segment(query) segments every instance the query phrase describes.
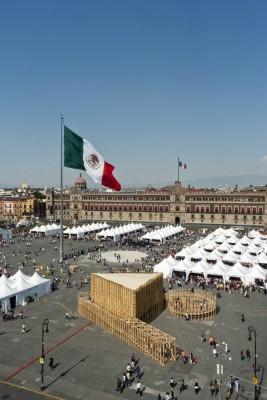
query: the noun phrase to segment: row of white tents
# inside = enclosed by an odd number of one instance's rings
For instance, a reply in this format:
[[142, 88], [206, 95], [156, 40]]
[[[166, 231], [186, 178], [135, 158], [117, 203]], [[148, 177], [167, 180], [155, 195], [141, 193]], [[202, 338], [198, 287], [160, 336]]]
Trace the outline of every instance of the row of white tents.
[[103, 230], [103, 229], [107, 229], [111, 226], [104, 222], [105, 223], [98, 222], [100, 223], [85, 224], [81, 226], [69, 228], [69, 227], [65, 230], [63, 232], [64, 235], [68, 235], [69, 237], [76, 236], [78, 240], [79, 239], [83, 238], [85, 234], [88, 234]]
[[40, 234], [49, 236], [50, 235], [54, 235], [59, 234], [60, 230], [60, 225], [58, 225], [55, 223], [51, 224], [50, 224], [38, 226], [38, 225], [31, 229], [30, 232], [31, 233], [36, 234]]
[[51, 280], [42, 277], [36, 272], [31, 276], [26, 275], [19, 269], [15, 274], [8, 278], [3, 273], [0, 279], [0, 299], [2, 307], [2, 311], [6, 312], [18, 306], [25, 305], [27, 302], [27, 298], [38, 298], [43, 296], [51, 292]]
[[[190, 259], [196, 261], [205, 260], [213, 262], [216, 262], [220, 260], [228, 264], [234, 264], [239, 261], [241, 264], [253, 266], [255, 264], [267, 264], [267, 243], [266, 236], [262, 235], [259, 235], [252, 239], [245, 235], [240, 239], [235, 233], [230, 236], [226, 236], [222, 229], [220, 227], [218, 234], [214, 232], [205, 238], [199, 240], [191, 246], [187, 246], [174, 256], [175, 258], [184, 259]], [[226, 230], [227, 233], [230, 230]]]
[[186, 229], [181, 226], [175, 226], [169, 225], [169, 226], [158, 229], [148, 232], [140, 238], [142, 240], [157, 241], [162, 242], [171, 237], [181, 233]]
[[121, 240], [119, 239], [123, 236], [127, 236], [129, 234], [141, 231], [142, 231], [146, 228], [140, 223], [137, 224], [133, 223], [129, 223], [118, 227], [112, 228], [105, 230], [103, 230], [95, 235], [98, 239], [105, 238], [112, 238], [115, 242]]
[[265, 281], [267, 278], [267, 270], [266, 270], [257, 264], [252, 267], [246, 267], [239, 263], [237, 263], [233, 266], [229, 266], [225, 264], [221, 261], [215, 264], [210, 264], [205, 261], [195, 262], [190, 261], [186, 260], [177, 261], [171, 255], [153, 267], [154, 272], [162, 272], [165, 279], [172, 276], [173, 272], [179, 272], [185, 274], [185, 275], [187, 281], [189, 276], [191, 274], [203, 275], [204, 278], [211, 277], [221, 277], [224, 282], [236, 278], [241, 279], [243, 283], [247, 285], [251, 283], [255, 283], [255, 279], [257, 279]]
[[206, 278], [209, 276], [219, 276], [225, 281], [234, 278], [240, 278], [245, 284], [254, 283], [256, 278], [265, 281], [267, 278], [267, 269], [261, 267], [267, 265], [267, 240], [266, 236], [255, 232], [251, 235], [239, 237], [233, 229], [225, 229], [219, 228], [207, 237], [201, 239], [192, 245], [186, 247], [181, 251], [175, 255], [174, 259], [171, 255], [153, 267], [155, 272], [163, 272], [164, 277], [172, 276], [173, 271], [181, 272], [185, 274], [187, 280], [190, 273], [202, 275]]

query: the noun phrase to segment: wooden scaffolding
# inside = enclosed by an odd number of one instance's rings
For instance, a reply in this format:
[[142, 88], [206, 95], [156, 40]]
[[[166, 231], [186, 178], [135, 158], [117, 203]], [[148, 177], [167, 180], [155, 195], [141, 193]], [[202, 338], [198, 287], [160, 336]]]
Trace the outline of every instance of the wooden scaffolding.
[[123, 319], [133, 317], [148, 323], [157, 317], [164, 309], [163, 276], [161, 273], [95, 273], [91, 275], [91, 301], [103, 309]]
[[134, 317], [124, 318], [124, 319], [100, 307], [91, 301], [89, 293], [80, 293], [78, 297], [78, 312], [84, 317], [89, 319], [130, 345], [141, 351], [145, 354], [151, 357], [162, 365], [165, 365], [169, 360], [176, 361], [176, 338], [175, 338], [140, 320]]
[[171, 313], [179, 317], [185, 317], [187, 313], [190, 318], [202, 320], [214, 318], [217, 312], [217, 300], [216, 295], [210, 292], [205, 291], [201, 290], [179, 289], [175, 289], [168, 292], [166, 296], [168, 307]]

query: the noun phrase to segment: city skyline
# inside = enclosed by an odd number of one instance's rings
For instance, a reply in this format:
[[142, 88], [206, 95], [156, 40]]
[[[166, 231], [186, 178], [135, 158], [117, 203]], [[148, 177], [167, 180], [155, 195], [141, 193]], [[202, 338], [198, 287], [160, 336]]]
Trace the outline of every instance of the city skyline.
[[[114, 174], [123, 187], [138, 184], [169, 184], [177, 180], [178, 158], [188, 166], [186, 170], [180, 169], [180, 180], [185, 182], [212, 177], [259, 175], [264, 178], [267, 172], [266, 85], [267, 55], [265, 49], [267, 30], [265, 19], [267, 4], [263, 1], [248, 2], [227, 0], [222, 3], [205, 0], [201, 2], [163, 1], [95, 1], [79, 2], [65, 1], [37, 3], [32, 0], [22, 3], [17, 0], [11, 3], [3, 3], [0, 21], [2, 59], [0, 68], [2, 77], [0, 102], [1, 112], [0, 124], [2, 143], [0, 182], [16, 186], [26, 181], [33, 185], [56, 187], [60, 184], [60, 119], [63, 114], [66, 126], [95, 145], [106, 161], [115, 166]], [[96, 187], [90, 178], [82, 171], [63, 168], [63, 186], [72, 184], [81, 171], [89, 187]]]

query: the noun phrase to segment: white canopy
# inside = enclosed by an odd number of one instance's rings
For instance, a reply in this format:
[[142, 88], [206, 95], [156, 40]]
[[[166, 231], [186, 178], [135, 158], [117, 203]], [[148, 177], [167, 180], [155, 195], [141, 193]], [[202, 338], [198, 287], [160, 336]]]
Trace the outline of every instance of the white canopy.
[[249, 272], [245, 275], [244, 279], [244, 283], [246, 284], [255, 283], [255, 279], [259, 279], [265, 281], [267, 277], [267, 271], [258, 265], [257, 264], [254, 267], [250, 268], [249, 267]]
[[173, 267], [173, 264], [167, 261], [167, 259], [163, 259], [161, 262], [153, 267], [153, 271], [155, 272], [159, 272], [163, 273], [163, 277], [166, 278], [171, 275]]
[[225, 275], [227, 280], [230, 280], [230, 278], [240, 278], [244, 283], [245, 276], [249, 271], [249, 269], [248, 268], [243, 266], [241, 263], [237, 262]]
[[11, 309], [22, 305], [27, 303], [27, 297], [33, 297], [31, 298], [41, 297], [51, 292], [51, 283], [50, 279], [41, 278], [36, 271], [32, 277], [30, 277], [25, 274], [19, 269], [15, 274], [8, 278], [3, 274], [0, 279], [0, 300], [2, 304], [2, 308], [5, 312]]

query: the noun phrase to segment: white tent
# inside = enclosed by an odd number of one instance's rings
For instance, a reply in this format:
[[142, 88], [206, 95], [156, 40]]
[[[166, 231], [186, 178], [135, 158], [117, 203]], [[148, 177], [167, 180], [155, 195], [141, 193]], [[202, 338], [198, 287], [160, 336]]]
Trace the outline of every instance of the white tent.
[[255, 263], [262, 264], [267, 264], [267, 255], [263, 252], [256, 258]]
[[255, 283], [255, 279], [259, 279], [265, 281], [267, 277], [267, 270], [263, 269], [263, 268], [256, 264], [254, 267], [250, 268], [249, 267], [249, 272], [245, 275], [244, 282], [246, 284]]
[[27, 303], [27, 298], [38, 298], [43, 296], [51, 292], [51, 283], [50, 279], [41, 278], [36, 271], [32, 277], [30, 277], [23, 273], [20, 269], [17, 273], [8, 278], [3, 274], [0, 279], [0, 300], [2, 304], [2, 310], [5, 312]]
[[232, 278], [240, 278], [244, 283], [245, 276], [249, 271], [249, 269], [248, 268], [243, 266], [241, 263], [237, 262], [225, 275], [226, 279], [229, 280]]
[[190, 273], [197, 274], [203, 274], [203, 275], [206, 279], [207, 275], [212, 268], [212, 265], [207, 263], [205, 260], [203, 260], [199, 262], [194, 264], [191, 269], [188, 270], [188, 276]]
[[229, 266], [228, 268], [222, 261], [220, 261], [214, 265], [212, 265], [212, 268], [208, 271], [207, 275], [212, 276], [221, 276], [225, 282], [226, 275], [229, 270]]
[[164, 259], [158, 264], [153, 267], [153, 271], [155, 272], [159, 272], [163, 273], [163, 277], [166, 278], [172, 274], [173, 264], [167, 261], [167, 259]]

